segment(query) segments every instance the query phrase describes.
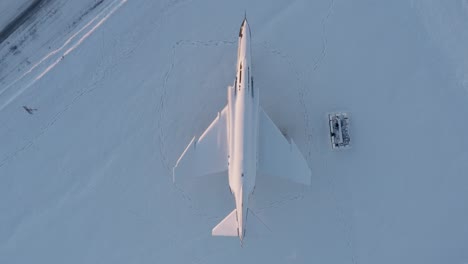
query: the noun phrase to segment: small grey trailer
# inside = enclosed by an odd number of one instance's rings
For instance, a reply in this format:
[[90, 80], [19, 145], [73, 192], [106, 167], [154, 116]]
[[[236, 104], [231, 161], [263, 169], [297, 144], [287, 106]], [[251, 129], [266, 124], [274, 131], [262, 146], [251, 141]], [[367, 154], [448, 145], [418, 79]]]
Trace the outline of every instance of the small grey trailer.
[[350, 146], [349, 123], [349, 117], [347, 113], [341, 112], [336, 113], [330, 113], [328, 116], [329, 120], [330, 136], [331, 141], [332, 149], [336, 149], [349, 148]]

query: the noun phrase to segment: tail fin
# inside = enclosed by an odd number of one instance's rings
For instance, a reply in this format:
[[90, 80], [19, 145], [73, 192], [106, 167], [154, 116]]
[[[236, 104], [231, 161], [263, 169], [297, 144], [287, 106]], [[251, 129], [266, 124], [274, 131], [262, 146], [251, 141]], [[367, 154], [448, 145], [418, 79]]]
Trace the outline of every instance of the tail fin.
[[234, 209], [231, 213], [222, 220], [217, 226], [212, 229], [212, 235], [215, 236], [238, 236], [238, 225], [236, 215], [236, 209]]

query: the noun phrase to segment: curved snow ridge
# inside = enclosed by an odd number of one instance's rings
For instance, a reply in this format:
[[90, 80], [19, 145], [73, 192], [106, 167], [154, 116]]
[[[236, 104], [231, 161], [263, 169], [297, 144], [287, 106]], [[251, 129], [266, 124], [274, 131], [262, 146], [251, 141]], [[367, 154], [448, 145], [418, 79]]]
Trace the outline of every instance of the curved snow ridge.
[[173, 44], [171, 48], [172, 50], [171, 61], [170, 65], [168, 69], [164, 74], [163, 83], [161, 88], [162, 92], [157, 105], [157, 111], [159, 114], [158, 124], [159, 130], [158, 139], [160, 143], [160, 152], [162, 159], [163, 164], [170, 175], [172, 170], [172, 166], [170, 162], [166, 152], [166, 134], [163, 125], [161, 124], [164, 119], [166, 114], [165, 103], [167, 99], [167, 86], [173, 70], [176, 65], [175, 60], [177, 53], [177, 48], [180, 46], [207, 47], [215, 47], [223, 45], [234, 45], [237, 43], [236, 40], [196, 40], [182, 39], [177, 41]]
[[[78, 47], [90, 36], [108, 19], [122, 6], [128, 1], [126, 0], [116, 0], [107, 6], [86, 24], [67, 39], [65, 41], [60, 47], [50, 52], [37, 62], [33, 64], [29, 69], [11, 83], [6, 85], [4, 89], [0, 90], [0, 112], [20, 95], [27, 90], [56, 66], [69, 54]], [[19, 86], [19, 88], [11, 92], [13, 86]]]

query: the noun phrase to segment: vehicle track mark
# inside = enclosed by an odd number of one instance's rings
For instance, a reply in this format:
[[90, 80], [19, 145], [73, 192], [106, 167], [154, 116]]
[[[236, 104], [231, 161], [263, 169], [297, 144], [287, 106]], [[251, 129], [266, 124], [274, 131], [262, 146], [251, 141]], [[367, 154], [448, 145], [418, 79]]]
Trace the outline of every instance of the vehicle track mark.
[[[331, 192], [331, 203], [335, 205], [335, 209], [338, 217], [338, 221], [341, 223], [344, 234], [346, 241], [346, 245], [351, 253], [351, 262], [354, 264], [358, 264], [358, 257], [356, 253], [353, 241], [354, 227], [352, 223], [347, 216], [341, 201], [338, 198], [338, 193], [336, 189], [337, 184], [336, 179], [332, 174], [328, 179], [329, 188]], [[326, 14], [322, 19], [321, 23], [322, 25], [322, 47], [320, 55], [314, 61], [313, 65], [312, 70], [309, 74], [311, 74], [317, 70], [320, 66], [326, 57], [327, 53], [327, 35], [326, 26], [333, 12], [335, 4], [335, 0], [331, 0]]]
[[49, 53], [32, 66], [18, 78], [8, 85], [6, 85], [4, 89], [0, 91], [0, 95], [25, 78], [29, 75], [34, 73], [37, 67], [39, 72], [32, 80], [17, 90], [13, 95], [6, 99], [0, 106], [0, 111], [4, 108], [22, 93], [29, 88], [46, 74], [68, 55], [68, 54], [74, 50], [99, 27], [118, 9], [128, 0], [113, 1], [115, 5], [111, 5], [106, 7], [96, 16], [64, 42], [62, 46]]
[[269, 42], [265, 41], [259, 44], [271, 53], [277, 56], [287, 63], [289, 68], [295, 76], [299, 84], [297, 90], [299, 101], [300, 106], [301, 104], [303, 118], [305, 126], [304, 127], [304, 133], [306, 140], [307, 148], [308, 152], [306, 158], [309, 164], [311, 164], [311, 159], [312, 137], [312, 127], [311, 129], [309, 114], [304, 99], [306, 91], [306, 83], [304, 80], [304, 72], [299, 70], [295, 64], [290, 56], [279, 50], [274, 48]]
[[292, 202], [302, 200], [304, 199], [304, 194], [302, 193], [298, 193], [300, 194], [291, 195], [272, 201], [266, 205], [255, 209], [256, 214], [257, 213], [261, 213], [269, 209], [276, 208], [278, 208], [289, 202]]
[[314, 60], [314, 63], [312, 68], [312, 72], [316, 70], [320, 66], [327, 54], [327, 37], [326, 26], [333, 12], [335, 3], [335, 0], [331, 0], [326, 14], [322, 19], [321, 23], [322, 27], [322, 48], [319, 57]]
[[[307, 155], [308, 163], [311, 164], [312, 144], [313, 134], [309, 114], [307, 110], [305, 99], [308, 92], [306, 84], [303, 77], [307, 74], [309, 76], [319, 68], [327, 55], [327, 35], [326, 26], [333, 12], [335, 4], [335, 0], [331, 0], [328, 7], [326, 15], [321, 19], [322, 33], [322, 47], [319, 55], [315, 58], [311, 68], [308, 70], [302, 71], [298, 70], [291, 57], [283, 52], [275, 48], [267, 41], [260, 43], [261, 46], [268, 50], [273, 54], [279, 57], [287, 63], [289, 67], [296, 76], [296, 80], [301, 84], [298, 89], [299, 102], [303, 111], [303, 116], [305, 124], [304, 133], [307, 139], [308, 151]], [[336, 212], [338, 216], [338, 220], [342, 227], [346, 241], [346, 245], [351, 253], [351, 260], [353, 264], [358, 264], [358, 257], [355, 251], [353, 240], [354, 228], [352, 224], [347, 218], [343, 206], [339, 204], [336, 188], [337, 185], [335, 177], [330, 177], [328, 182], [331, 193], [331, 203], [335, 205]], [[267, 209], [281, 206], [285, 202], [302, 199], [303, 194], [286, 198], [275, 201], [264, 207], [258, 209], [259, 212], [263, 211]]]
[[[34, 19], [31, 18], [20, 27], [25, 29], [16, 29], [18, 32], [18, 36], [14, 36], [13, 40], [8, 40], [0, 44], [0, 83], [5, 83], [5, 79], [11, 75], [16, 75], [17, 72], [21, 72], [26, 69], [31, 65], [31, 57], [27, 57], [21, 60], [16, 62], [16, 64], [7, 66], [7, 58], [17, 54], [21, 53], [24, 45], [29, 43], [37, 36], [37, 32], [39, 28], [43, 29], [53, 24], [58, 19], [57, 12], [62, 9], [64, 5], [63, 1], [54, 1], [53, 4], [44, 5], [35, 15]], [[63, 36], [71, 33], [85, 17], [87, 17], [105, 1], [103, 0], [99, 0], [86, 8], [67, 26], [60, 31], [55, 32], [46, 42], [42, 44], [42, 47], [48, 47], [50, 51], [53, 42], [59, 40]], [[9, 47], [9, 52], [5, 52], [5, 47]], [[32, 56], [40, 56], [39, 54], [29, 55]], [[1, 52], [2, 48], [4, 52]]]
[[[177, 54], [177, 49], [181, 46], [207, 47], [211, 46], [232, 45], [236, 43], [236, 41], [219, 40], [209, 40], [205, 41], [199, 40], [178, 40], [171, 46], [171, 62], [167, 70], [164, 75], [161, 95], [158, 103], [156, 109], [159, 114], [159, 117], [157, 123], [157, 127], [159, 131], [158, 138], [160, 148], [159, 149], [163, 165], [171, 178], [172, 176], [172, 166], [167, 155], [166, 138], [165, 126], [163, 125], [166, 118], [166, 107], [165, 102], [167, 99], [168, 82], [172, 76], [172, 72], [176, 65], [175, 61]], [[182, 199], [189, 203], [188, 207], [193, 211], [195, 215], [211, 220], [220, 220], [220, 217], [211, 215], [207, 213], [203, 212], [203, 210], [196, 206], [191, 196], [176, 184], [173, 184], [175, 190], [181, 194]]]
[[177, 55], [177, 48], [180, 46], [185, 45], [198, 47], [203, 46], [212, 46], [227, 45], [231, 45], [235, 43], [235, 41], [215, 40], [202, 41], [200, 40], [179, 40], [173, 44], [171, 48], [172, 52], [171, 59], [171, 63], [168, 69], [164, 75], [161, 95], [156, 109], [159, 115], [157, 126], [159, 128], [159, 132], [158, 139], [161, 147], [160, 152], [163, 162], [164, 166], [170, 175], [172, 175], [172, 167], [167, 156], [166, 143], [166, 134], [164, 130], [163, 121], [166, 117], [166, 113], [165, 102], [167, 99], [167, 90], [168, 82], [171, 76], [173, 70], [175, 66], [175, 59]]
[[[338, 215], [338, 219], [342, 226], [344, 233], [346, 241], [346, 245], [351, 253], [351, 261], [353, 264], [357, 264], [359, 261], [354, 245], [353, 238], [354, 231], [354, 227], [350, 219], [346, 217], [346, 214], [343, 206], [338, 199], [338, 194], [336, 188], [337, 184], [336, 179], [332, 174], [329, 178], [329, 182], [331, 193], [332, 203], [336, 205], [336, 211]], [[333, 12], [335, 4], [335, 0], [331, 0], [328, 9], [326, 16], [322, 20], [322, 50], [320, 56], [316, 59], [314, 63], [312, 72], [316, 71], [324, 60], [327, 54], [327, 37], [326, 26]]]
[[[83, 95], [92, 91], [97, 87], [98, 80], [96, 77], [94, 84], [91, 89], [82, 89], [77, 91], [75, 95], [67, 105], [61, 110], [56, 113], [46, 125], [41, 128], [38, 134], [35, 135], [23, 145], [11, 153], [6, 155], [4, 158], [0, 160], [0, 168], [2, 167], [19, 154], [24, 151], [31, 147], [34, 143], [38, 139], [47, 132], [48, 129], [55, 124], [67, 110], [79, 100]], [[37, 63], [25, 74], [28, 74], [49, 57], [54, 55], [58, 52], [54, 51], [50, 53], [38, 63]], [[93, 21], [102, 14], [100, 13], [90, 21]], [[71, 53], [72, 48], [70, 48], [66, 50]], [[105, 15], [103, 19], [108, 19]], [[71, 40], [69, 39], [65, 42], [67, 43]], [[50, 64], [46, 69], [50, 69]], [[95, 29], [95, 27], [92, 27], [93, 32]], [[62, 47], [66, 47], [65, 43]], [[78, 31], [81, 32], [83, 28]], [[24, 74], [20, 79], [25, 76]], [[115, 9], [110, 9], [113, 10], [115, 11]], [[104, 22], [103, 20], [100, 21]]]
[[326, 15], [322, 18], [321, 22], [322, 28], [322, 46], [320, 54], [316, 57], [310, 71], [306, 70], [302, 71], [297, 69], [298, 68], [293, 61], [294, 61], [290, 56], [280, 50], [275, 48], [267, 41], [261, 42], [260, 45], [264, 48], [268, 50], [273, 54], [283, 59], [288, 65], [295, 75], [297, 80], [300, 84], [298, 88], [298, 92], [299, 104], [301, 105], [304, 123], [304, 134], [306, 139], [307, 145], [307, 160], [310, 165], [312, 161], [311, 159], [312, 151], [313, 129], [311, 125], [310, 116], [307, 110], [305, 99], [309, 91], [307, 88], [306, 82], [304, 80], [304, 76], [309, 76], [318, 69], [325, 58], [327, 53], [326, 25], [331, 16], [334, 8], [335, 0], [331, 0], [329, 6], [328, 6]]
[[344, 237], [346, 245], [351, 253], [351, 260], [353, 264], [358, 264], [358, 257], [355, 251], [353, 240], [354, 228], [349, 218], [346, 214], [343, 205], [344, 201], [338, 199], [339, 195], [336, 189], [337, 184], [336, 179], [333, 175], [330, 175], [327, 182], [329, 186], [331, 204], [334, 204], [338, 222], [339, 222], [344, 233]]

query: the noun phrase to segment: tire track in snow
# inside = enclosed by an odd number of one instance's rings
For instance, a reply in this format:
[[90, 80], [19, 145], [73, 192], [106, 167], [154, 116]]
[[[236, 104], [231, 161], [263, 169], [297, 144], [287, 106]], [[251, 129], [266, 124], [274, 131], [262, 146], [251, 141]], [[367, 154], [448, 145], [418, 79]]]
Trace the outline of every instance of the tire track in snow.
[[175, 63], [176, 49], [177, 43], [172, 46], [172, 56], [171, 63], [168, 69], [164, 75], [162, 88], [162, 92], [157, 107], [157, 111], [159, 114], [158, 124], [159, 132], [158, 136], [160, 148], [159, 149], [163, 165], [169, 173], [172, 171], [167, 158], [165, 142], [165, 135], [162, 123], [162, 121], [166, 113], [165, 104], [166, 99], [167, 101], [167, 84], [172, 72]]
[[[102, 59], [94, 72], [90, 82], [90, 86], [84, 86], [84, 88], [77, 91], [75, 95], [71, 100], [61, 111], [57, 112], [43, 128], [41, 128], [39, 133], [32, 138], [24, 145], [4, 159], [0, 161], [0, 168], [6, 164], [10, 160], [15, 157], [23, 151], [28, 149], [33, 146], [35, 142], [45, 134], [57, 121], [61, 119], [68, 110], [83, 96], [90, 93], [99, 87], [103, 87], [100, 84], [106, 76], [108, 72], [113, 70], [120, 60], [129, 56], [141, 43], [135, 41], [118, 52], [118, 56], [114, 56], [106, 57], [106, 60]], [[51, 202], [51, 206], [61, 206], [69, 200], [72, 194], [75, 198], [81, 196], [94, 190], [102, 177], [102, 173], [94, 172], [95, 177], [90, 177], [88, 182], [86, 183], [86, 187], [78, 189], [78, 185], [74, 184], [59, 200]], [[39, 217], [45, 214], [50, 210], [49, 206], [44, 206], [45, 209], [39, 212], [38, 211], [25, 213], [22, 220], [12, 229], [6, 241], [7, 244], [13, 239], [16, 231], [23, 225], [30, 222], [27, 218], [32, 217]], [[105, 164], [98, 168], [98, 171], [107, 168], [114, 158], [114, 151], [110, 151], [110, 155], [104, 160]], [[118, 39], [116, 46], [120, 46], [120, 43], [128, 39], [135, 39], [135, 31], [132, 31], [129, 36], [125, 35], [123, 40]], [[100, 49], [104, 49], [103, 45]]]
[[301, 105], [303, 118], [305, 126], [304, 127], [304, 134], [306, 139], [307, 149], [307, 156], [306, 158], [309, 164], [311, 164], [312, 135], [309, 114], [304, 99], [306, 91], [306, 83], [304, 80], [304, 72], [299, 70], [293, 61], [293, 59], [288, 55], [279, 50], [274, 48], [268, 41], [263, 41], [265, 42], [260, 43], [261, 46], [272, 54], [280, 58], [285, 61], [289, 68], [295, 76], [299, 84], [297, 88], [298, 92], [299, 104]]
[[31, 81], [22, 87], [21, 87], [10, 96], [8, 96], [0, 106], [0, 111], [1, 111], [25, 91], [35, 84], [39, 80], [44, 76], [69, 54], [78, 47], [90, 36], [111, 16], [124, 4], [128, 1], [126, 0], [119, 0], [113, 2], [107, 6], [97, 15], [65, 41], [60, 47], [47, 54], [47, 55], [34, 64], [24, 73], [18, 78], [8, 85], [2, 90], [0, 92], [0, 96], [30, 75], [35, 75], [37, 70], [39, 72], [35, 77], [33, 76]]
[[[106, 72], [110, 69], [103, 71], [97, 71], [93, 76], [92, 89], [84, 89], [77, 91], [76, 95], [72, 99], [61, 111], [57, 112], [45, 126], [41, 128], [39, 133], [34, 136], [23, 145], [11, 153], [6, 155], [3, 159], [0, 160], [0, 168], [7, 164], [10, 160], [14, 158], [20, 153], [30, 148], [35, 142], [38, 139], [47, 132], [49, 128], [53, 126], [63, 115], [73, 105], [84, 95], [94, 90], [97, 86], [100, 80], [102, 80]], [[103, 14], [112, 4], [95, 16], [93, 19], [77, 32], [70, 37], [61, 48], [53, 51], [47, 55], [37, 63], [31, 67], [31, 69], [20, 77], [17, 81], [24, 77], [31, 72], [42, 63], [46, 61], [49, 57], [53, 56], [66, 47], [66, 45], [72, 41], [72, 38], [76, 37], [78, 34], [87, 28]], [[76, 43], [73, 46], [67, 49], [68, 53], [67, 54], [80, 45]], [[120, 0], [113, 3], [121, 3], [121, 5], [116, 5], [119, 7], [128, 0]], [[108, 17], [112, 14], [107, 13], [109, 16], [104, 16], [100, 21], [104, 22]], [[92, 27], [91, 30], [93, 30], [90, 34], [96, 30], [96, 27]], [[81, 40], [84, 41], [83, 35]], [[113, 7], [114, 13], [115, 11]], [[102, 23], [98, 24], [101, 25]]]
[[166, 115], [165, 102], [167, 99], [167, 85], [173, 69], [175, 66], [175, 61], [177, 48], [182, 45], [193, 46], [197, 47], [204, 46], [206, 47], [211, 46], [228, 45], [232, 45], [236, 42], [232, 41], [218, 40], [220, 41], [212, 40], [205, 41], [195, 40], [180, 40], [171, 46], [172, 56], [171, 63], [168, 69], [164, 75], [162, 89], [162, 93], [158, 104], [157, 109], [159, 113], [159, 120], [158, 127], [160, 132], [158, 136], [161, 148], [160, 149], [160, 153], [163, 160], [163, 165], [170, 174], [172, 172], [172, 168], [169, 161], [167, 157], [167, 153], [165, 144], [166, 134], [162, 125], [162, 120], [164, 120]]
[[[326, 57], [327, 53], [327, 37], [326, 26], [333, 12], [335, 4], [335, 0], [331, 0], [328, 7], [326, 14], [321, 20], [322, 32], [322, 46], [321, 51], [317, 57], [315, 58], [310, 71], [303, 72], [299, 70], [290, 56], [275, 48], [267, 41], [260, 43], [261, 46], [268, 50], [273, 54], [285, 61], [296, 76], [296, 80], [301, 84], [298, 89], [299, 102], [303, 110], [303, 116], [305, 124], [304, 133], [306, 137], [308, 148], [307, 159], [309, 164], [311, 164], [312, 142], [313, 137], [311, 124], [309, 114], [307, 110], [305, 99], [309, 90], [306, 89], [306, 84], [303, 79], [306, 73], [309, 77], [319, 68]], [[354, 264], [358, 264], [358, 257], [355, 251], [353, 240], [354, 227], [347, 218], [343, 206], [339, 204], [336, 188], [337, 185], [335, 177], [330, 177], [329, 184], [329, 188], [331, 191], [331, 204], [336, 204], [335, 208], [338, 216], [338, 220], [342, 227], [346, 241], [346, 245], [351, 253], [351, 262]], [[277, 208], [289, 201], [299, 200], [303, 198], [303, 194], [300, 195], [288, 197], [272, 202], [268, 205], [258, 209], [260, 213], [270, 208]]]
[[[165, 102], [167, 99], [167, 86], [172, 74], [173, 69], [176, 67], [175, 61], [178, 47], [183, 46], [205, 47], [225, 45], [234, 45], [237, 41], [215, 40], [209, 40], [205, 41], [197, 40], [178, 40], [171, 46], [172, 54], [171, 63], [168, 69], [164, 75], [161, 96], [157, 108], [159, 115], [157, 126], [159, 130], [158, 139], [160, 148], [159, 149], [163, 165], [168, 172], [168, 173], [172, 178], [172, 167], [167, 156], [166, 139], [166, 133], [164, 129], [163, 122], [166, 118], [166, 113]], [[194, 215], [205, 218], [209, 220], [219, 220], [222, 218], [218, 216], [213, 216], [203, 212], [203, 210], [196, 206], [191, 196], [176, 184], [173, 184], [175, 190], [181, 194], [183, 200], [189, 203], [188, 207], [194, 212]]]
[[[175, 0], [169, 2], [162, 7], [160, 12], [158, 15], [154, 16], [156, 19], [150, 23], [153, 30], [159, 28], [163, 25], [161, 22], [167, 15], [170, 11], [181, 5], [193, 0]], [[163, 116], [163, 111], [165, 111], [164, 104], [167, 95], [166, 86], [168, 81], [174, 64], [175, 54], [173, 54], [172, 58], [172, 62], [170, 68], [164, 75], [163, 79], [162, 92], [155, 110], [159, 113], [159, 117]], [[161, 150], [164, 146], [164, 135], [161, 131], [162, 124], [161, 118], [156, 121], [156, 130], [159, 130], [160, 133], [156, 136], [158, 141], [160, 142], [160, 153], [162, 161], [163, 166], [165, 167], [168, 172], [172, 171], [168, 164], [166, 152]], [[145, 36], [149, 35], [148, 32]]]
[[[349, 219], [347, 219], [344, 207], [340, 202], [338, 198], [338, 193], [337, 188], [336, 177], [331, 176], [328, 181], [329, 187], [331, 191], [331, 202], [336, 205], [335, 209], [338, 216], [338, 221], [341, 223], [346, 241], [346, 245], [351, 253], [351, 262], [354, 264], [358, 264], [358, 257], [355, 251], [352, 236], [353, 238], [354, 228], [352, 224]], [[327, 53], [327, 35], [326, 26], [333, 12], [335, 4], [335, 0], [331, 0], [326, 14], [322, 19], [321, 23], [322, 27], [322, 47], [320, 55], [315, 60], [313, 64], [311, 72], [308, 74], [311, 74], [317, 70], [320, 66], [326, 57]], [[307, 92], [306, 90], [301, 93], [305, 94]], [[301, 104], [303, 104], [304, 102], [303, 98]]]
[[[6, 164], [20, 153], [30, 148], [35, 142], [39, 138], [46, 133], [48, 129], [56, 123], [69, 109], [72, 106], [83, 96], [95, 90], [106, 76], [108, 72], [112, 71], [116, 66], [118, 61], [132, 54], [135, 50], [142, 42], [142, 40], [149, 34], [139, 35], [137, 34], [142, 34], [141, 30], [137, 29], [133, 31], [123, 40], [118, 39], [114, 46], [118, 46], [126, 40], [140, 40], [138, 41], [133, 41], [131, 45], [126, 46], [118, 52], [118, 57], [110, 56], [107, 61], [100, 61], [100, 67], [94, 72], [91, 83], [91, 88], [84, 88], [76, 92], [76, 94], [71, 101], [61, 111], [57, 112], [45, 126], [41, 128], [39, 133], [35, 135], [23, 145], [0, 160], [0, 168]], [[16, 82], [20, 81], [20, 79], [24, 78], [34, 70], [34, 68], [40, 66], [41, 63], [45, 63], [50, 56], [57, 54], [56, 50], [54, 50], [36, 64], [27, 72], [15, 81]], [[102, 17], [103, 10], [82, 28], [81, 27], [80, 32], [89, 27], [92, 22], [96, 21], [97, 18]], [[160, 16], [151, 24], [153, 25], [152, 29], [156, 29], [160, 26], [159, 22], [162, 16]], [[115, 1], [107, 6], [107, 9], [114, 4], [126, 1]], [[162, 10], [165, 12], [173, 5], [168, 5]], [[182, 1], [176, 1], [171, 4], [176, 4]], [[72, 37], [78, 34], [75, 33]], [[62, 45], [63, 48], [66, 45]], [[71, 39], [70, 37], [67, 41]]]
[[[338, 197], [338, 193], [336, 189], [337, 184], [334, 176], [329, 177], [329, 182], [331, 193], [332, 199], [332, 203], [336, 205], [336, 211], [338, 215], [338, 219], [342, 226], [344, 234], [346, 241], [346, 245], [351, 253], [351, 262], [354, 264], [358, 264], [358, 257], [355, 251], [353, 240], [352, 238], [354, 233], [354, 227], [350, 220], [346, 216], [344, 208], [339, 202]], [[326, 16], [322, 20], [322, 50], [319, 57], [315, 61], [313, 65], [311, 74], [317, 70], [326, 57], [327, 53], [327, 37], [326, 26], [333, 12], [335, 4], [335, 0], [331, 0], [328, 9]]]
[[322, 49], [320, 54], [318, 58], [316, 59], [315, 60], [312, 68], [312, 72], [316, 71], [319, 67], [325, 58], [327, 54], [327, 38], [326, 27], [327, 23], [331, 16], [332, 15], [335, 3], [335, 0], [331, 0], [326, 14], [322, 19], [321, 23], [322, 27]]
[[[35, 142], [47, 132], [49, 128], [53, 126], [57, 121], [61, 119], [68, 110], [83, 96], [90, 93], [99, 87], [103, 87], [100, 84], [107, 74], [115, 68], [123, 58], [126, 58], [134, 52], [142, 42], [147, 33], [142, 30], [134, 30], [129, 33], [117, 39], [113, 46], [121, 46], [121, 42], [129, 42], [126, 40], [131, 40], [130, 45], [125, 45], [123, 49], [119, 49], [116, 56], [111, 56], [101, 59], [97, 68], [94, 72], [90, 82], [90, 86], [86, 86], [82, 89], [77, 91], [73, 98], [61, 111], [57, 112], [45, 126], [31, 139], [28, 142], [4, 159], [0, 161], [0, 168], [23, 151], [28, 149], [33, 146]], [[93, 191], [101, 177], [101, 173], [94, 173], [97, 177], [90, 177], [86, 187], [79, 190], [74, 186], [65, 194], [67, 197], [73, 194], [73, 196], [81, 196], [91, 191]], [[107, 167], [113, 159], [112, 150], [111, 155], [105, 160], [105, 164], [99, 168], [101, 170]], [[12, 230], [8, 240], [9, 242], [13, 237], [16, 229], [29, 220], [24, 220], [18, 224], [14, 230]], [[61, 198], [61, 200], [54, 203], [58, 206], [66, 202], [68, 198], [66, 199]], [[29, 217], [33, 214], [29, 213], [24, 217]], [[104, 49], [104, 43], [102, 42], [101, 50]], [[47, 213], [42, 211], [41, 215]], [[136, 216], [137, 216], [137, 213], [131, 212]]]
[[215, 40], [202, 41], [198, 40], [180, 40], [173, 44], [171, 48], [172, 52], [171, 63], [168, 70], [165, 72], [163, 80], [161, 96], [159, 102], [157, 106], [157, 110], [159, 114], [159, 118], [157, 124], [159, 131], [158, 139], [160, 144], [160, 153], [163, 163], [163, 165], [172, 177], [172, 167], [167, 156], [166, 143], [166, 132], [164, 131], [163, 120], [165, 120], [166, 113], [165, 102], [167, 99], [167, 86], [173, 70], [175, 66], [175, 60], [177, 53], [177, 48], [182, 45], [195, 46], [195, 47], [206, 46], [232, 45], [236, 43], [235, 41]]
[[[9, 83], [28, 68], [32, 62], [37, 61], [45, 55], [36, 53], [28, 54], [25, 58], [21, 59], [16, 56], [26, 50], [27, 54], [31, 52], [29, 45], [34, 44], [37, 36], [42, 35], [47, 28], [54, 25], [62, 16], [63, 12], [59, 12], [68, 5], [63, 1], [57, 0], [48, 5], [44, 5], [41, 9], [37, 11], [34, 17], [28, 19], [14, 35], [13, 38], [5, 43], [0, 43], [0, 65], [4, 64], [4, 67], [0, 67], [0, 86], [4, 86]], [[76, 17], [74, 13], [66, 17], [57, 30], [53, 30], [47, 38], [41, 38], [43, 41], [40, 47], [49, 47], [49, 50], [62, 42], [64, 37], [70, 35], [83, 25], [83, 19], [88, 19], [91, 13], [98, 12], [102, 10], [104, 0], [92, 0], [95, 2], [91, 5], [87, 5]], [[90, 3], [90, 0], [85, 1]], [[105, 5], [109, 2], [108, 0]]]
[[325, 58], [327, 53], [326, 25], [333, 12], [334, 5], [335, 0], [331, 0], [327, 10], [326, 15], [322, 18], [321, 22], [322, 28], [322, 46], [320, 54], [315, 58], [310, 72], [300, 71], [290, 56], [279, 50], [273, 47], [270, 42], [266, 41], [259, 44], [263, 47], [268, 50], [273, 54], [281, 58], [288, 64], [290, 68], [296, 76], [296, 80], [301, 84], [298, 88], [298, 92], [299, 102], [303, 111], [303, 117], [305, 126], [304, 129], [304, 134], [306, 139], [307, 145], [307, 159], [310, 165], [311, 162], [312, 146], [313, 133], [312, 135], [312, 128], [310, 120], [310, 116], [307, 110], [305, 99], [309, 91], [306, 87], [307, 87], [306, 83], [304, 80], [304, 76], [310, 76], [318, 69]]
[[343, 198], [341, 201], [338, 199], [339, 195], [336, 189], [337, 184], [336, 179], [333, 175], [330, 175], [329, 179], [327, 182], [329, 186], [331, 204], [334, 204], [338, 222], [341, 224], [344, 235], [346, 245], [351, 253], [351, 262], [354, 264], [358, 264], [358, 257], [355, 251], [354, 245], [352, 237], [354, 232], [354, 228], [350, 221], [351, 221], [346, 215], [343, 204]]
[[302, 193], [301, 193], [294, 195], [290, 195], [273, 201], [266, 205], [258, 208], [255, 208], [255, 213], [261, 213], [269, 209], [276, 208], [278, 208], [289, 202], [292, 202], [302, 200], [304, 199], [304, 194]]

